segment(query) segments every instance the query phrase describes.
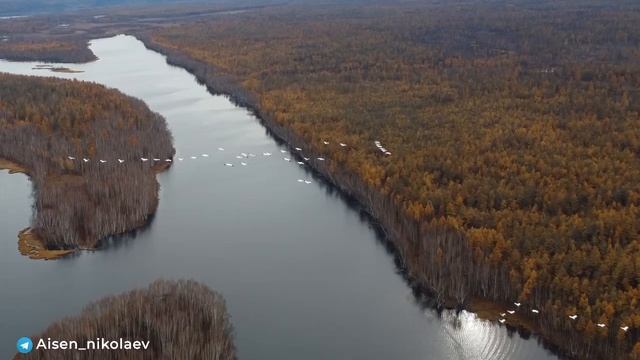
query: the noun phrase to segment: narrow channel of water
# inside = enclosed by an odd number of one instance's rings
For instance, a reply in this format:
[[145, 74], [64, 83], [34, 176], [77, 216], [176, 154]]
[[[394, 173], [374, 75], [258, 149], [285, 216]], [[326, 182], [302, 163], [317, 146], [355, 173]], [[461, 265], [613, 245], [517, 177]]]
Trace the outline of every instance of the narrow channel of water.
[[[213, 96], [185, 70], [167, 65], [164, 57], [145, 48], [142, 43], [129, 35], [91, 41], [91, 49], [101, 60], [83, 65], [66, 65], [85, 72], [72, 74], [33, 69], [37, 63], [0, 62], [0, 72], [82, 79], [104, 84], [141, 99], [168, 120], [178, 154], [186, 160], [175, 163], [171, 170], [158, 176], [161, 184], [160, 205], [152, 225], [136, 236], [114, 242], [105, 249], [57, 261], [34, 261], [18, 255], [16, 233], [28, 225], [32, 203], [30, 184], [25, 176], [0, 172], [0, 358], [11, 358], [17, 338], [42, 331], [50, 322], [79, 312], [84, 305], [101, 297], [145, 285], [158, 278], [194, 278], [221, 292], [226, 298], [236, 332], [236, 343], [241, 359], [545, 359], [556, 358], [534, 341], [507, 332], [506, 328], [480, 320], [465, 311], [458, 316], [446, 312], [441, 318], [433, 311], [419, 306], [368, 222], [329, 187], [295, 162], [284, 161], [283, 147], [277, 143], [248, 111], [236, 106], [223, 96]], [[240, 152], [258, 154], [254, 159], [236, 160]], [[189, 156], [209, 153], [210, 157], [193, 160]], [[312, 179], [312, 184], [299, 183], [297, 179]], [[236, 163], [234, 167], [223, 166], [225, 162]]]

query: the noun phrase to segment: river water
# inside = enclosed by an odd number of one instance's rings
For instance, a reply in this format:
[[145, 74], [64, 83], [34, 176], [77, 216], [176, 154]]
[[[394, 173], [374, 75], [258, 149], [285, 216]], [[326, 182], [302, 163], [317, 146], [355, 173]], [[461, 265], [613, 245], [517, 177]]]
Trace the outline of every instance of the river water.
[[[241, 359], [555, 359], [533, 339], [525, 339], [501, 326], [477, 319], [473, 313], [439, 314], [418, 304], [369, 222], [330, 187], [294, 161], [284, 161], [286, 147], [277, 143], [248, 111], [231, 103], [226, 97], [212, 95], [184, 69], [167, 65], [163, 56], [148, 50], [135, 37], [121, 36], [91, 41], [90, 48], [100, 59], [94, 63], [68, 66], [85, 72], [71, 74], [32, 69], [37, 63], [0, 62], [0, 72], [82, 79], [104, 84], [141, 99], [168, 120], [179, 156], [186, 159], [159, 176], [161, 187], [159, 210], [150, 226], [136, 235], [114, 241], [100, 251], [88, 252], [58, 261], [33, 261], [17, 253], [17, 233], [29, 224], [32, 200], [30, 183], [25, 176], [0, 171], [0, 358], [11, 358], [17, 338], [37, 333], [55, 320], [78, 313], [86, 304], [107, 295], [145, 286], [156, 279], [193, 278], [224, 294], [236, 333], [235, 340]], [[244, 160], [235, 159], [242, 152], [258, 155]], [[312, 180], [312, 184], [300, 183], [297, 179]], [[224, 162], [235, 163], [234, 167], [223, 166]]]

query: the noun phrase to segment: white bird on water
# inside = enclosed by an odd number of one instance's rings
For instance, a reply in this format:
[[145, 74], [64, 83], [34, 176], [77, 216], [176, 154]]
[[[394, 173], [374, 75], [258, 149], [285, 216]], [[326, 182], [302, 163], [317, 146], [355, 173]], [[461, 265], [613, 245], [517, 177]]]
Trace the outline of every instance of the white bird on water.
[[279, 151], [282, 153], [286, 153], [286, 150], [282, 149]]
[[327, 141], [323, 141], [324, 145], [329, 145], [329, 142]]
[[510, 314], [514, 314], [516, 312], [513, 310], [508, 310], [506, 311]]
[[100, 163], [105, 163], [108, 161], [104, 160], [99, 160]]
[[311, 184], [312, 182], [308, 180], [303, 181], [306, 183], [304, 184]]
[[256, 155], [252, 153], [249, 153], [248, 156], [251, 157], [256, 157]]
[[539, 310], [535, 309], [532, 309], [531, 312], [537, 314], [539, 313]]
[[504, 319], [499, 319], [500, 324], [501, 323], [505, 323], [506, 320]]
[[195, 156], [191, 156], [190, 158], [195, 160], [196, 159], [198, 158]]
[[85, 158], [83, 158], [83, 162], [86, 162], [84, 163], [89, 162], [89, 159]]
[[340, 143], [338, 144], [342, 147], [346, 147], [348, 145], [344, 143]]
[[311, 159], [307, 157], [303, 157], [304, 160], [307, 161]]
[[168, 158], [164, 161], [167, 162], [172, 162], [173, 160], [169, 158]]
[[501, 318], [502, 317], [506, 316], [506, 313], [500, 313]]
[[303, 149], [299, 147], [295, 147], [296, 152], [297, 151], [301, 151]]
[[161, 159], [157, 158], [152, 159], [156, 162], [161, 161], [159, 160]]
[[233, 164], [229, 163], [225, 163], [224, 165], [229, 167], [233, 167]]
[[302, 183], [305, 181], [302, 179], [297, 179], [297, 182]]
[[178, 159], [179, 161], [183, 161], [184, 159], [180, 157]]
[[390, 154], [391, 156], [391, 152], [387, 151], [386, 150], [385, 155], [389, 156]]
[[597, 326], [601, 328], [603, 328], [607, 326], [603, 323], [598, 323]]
[[141, 161], [146, 162], [148, 161], [148, 158], [141, 157]]
[[326, 159], [322, 157], [318, 157], [317, 160], [322, 161], [324, 161]]
[[623, 326], [619, 328], [625, 332], [627, 332], [629, 328], [628, 326]]
[[224, 148], [222, 147], [218, 147], [219, 152], [220, 151], [224, 151]]
[[70, 156], [68, 156], [68, 159], [70, 160], [74, 160], [77, 158]]
[[243, 166], [247, 166], [247, 164], [248, 163], [244, 162], [239, 163]]
[[514, 305], [518, 307], [522, 304], [518, 302], [514, 302]]
[[578, 316], [577, 314], [573, 314], [575, 315], [570, 315], [569, 318], [573, 320], [576, 320]]
[[263, 152], [263, 156], [270, 156], [273, 155], [269, 152]]
[[120, 163], [124, 163], [124, 160], [122, 159], [118, 159], [119, 164]]
[[243, 152], [243, 153], [240, 154], [241, 156], [247, 158], [248, 156], [248, 154]]
[[240, 155], [237, 155], [236, 157], [237, 159], [241, 159], [244, 158]]
[[290, 158], [286, 157], [283, 158], [283, 159], [288, 162], [292, 161], [291, 160]]
[[207, 154], [203, 154], [200, 156], [205, 157], [209, 157], [209, 155]]
[[296, 162], [300, 165], [304, 165], [304, 162], [300, 161]]

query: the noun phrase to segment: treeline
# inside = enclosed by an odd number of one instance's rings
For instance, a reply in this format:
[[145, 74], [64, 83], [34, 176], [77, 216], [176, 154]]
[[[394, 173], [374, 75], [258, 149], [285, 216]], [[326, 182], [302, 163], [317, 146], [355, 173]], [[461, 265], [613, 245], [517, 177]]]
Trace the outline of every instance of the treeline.
[[[315, 167], [360, 201], [385, 225], [412, 281], [435, 291], [443, 302], [449, 297], [462, 304], [479, 295], [507, 305], [522, 301], [521, 310], [539, 309], [540, 314], [530, 316], [537, 330], [569, 356], [580, 358], [640, 358], [640, 182], [640, 110], [638, 48], [640, 44], [640, 9], [633, 3], [563, 1], [507, 4], [403, 5], [297, 7], [288, 6], [154, 31], [144, 36], [146, 44], [169, 55], [169, 61], [186, 66], [216, 91], [230, 92], [236, 100], [255, 109], [269, 127], [295, 145], [302, 144], [331, 160]], [[379, 139], [393, 156], [383, 156], [373, 144]], [[339, 141], [349, 144], [349, 151], [334, 145]]]
[[[27, 355], [17, 354], [14, 359], [34, 359], [61, 360], [81, 358], [86, 359], [125, 359], [129, 360], [144, 359], [176, 359], [229, 360], [236, 359], [236, 352], [233, 342], [233, 328], [222, 296], [204, 285], [190, 280], [171, 281], [157, 280], [145, 289], [135, 290], [115, 296], [110, 296], [91, 304], [85, 308], [79, 316], [66, 318], [51, 325], [42, 333], [32, 338], [33, 344], [33, 351]], [[95, 341], [97, 337], [109, 340], [149, 341], [148, 350], [89, 350], [81, 352], [77, 350], [49, 350], [35, 349], [40, 339], [46, 342], [48, 338], [55, 340], [75, 340], [80, 347], [84, 347], [87, 341]]]
[[[126, 232], [144, 225], [157, 208], [159, 186], [155, 178], [155, 172], [160, 166], [141, 162], [140, 157], [168, 159], [173, 157], [172, 137], [163, 118], [150, 110], [142, 102], [101, 86], [84, 82], [0, 74], [0, 157], [17, 163], [27, 168], [33, 184], [35, 204], [33, 209], [32, 228], [48, 249], [95, 248], [105, 237]], [[123, 164], [118, 163], [117, 158], [124, 160]], [[108, 163], [100, 163], [101, 158]], [[68, 156], [76, 157], [72, 161]]]

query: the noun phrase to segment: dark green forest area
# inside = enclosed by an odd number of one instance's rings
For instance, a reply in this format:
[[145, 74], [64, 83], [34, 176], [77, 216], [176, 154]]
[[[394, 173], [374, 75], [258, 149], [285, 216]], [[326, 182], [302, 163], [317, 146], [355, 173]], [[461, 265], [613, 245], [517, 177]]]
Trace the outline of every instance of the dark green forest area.
[[[539, 331], [568, 354], [580, 358], [640, 358], [640, 208], [640, 8], [632, 3], [560, 2], [471, 3], [448, 5], [405, 3], [400, 5], [299, 7], [289, 6], [157, 30], [147, 35], [146, 44], [170, 55], [170, 61], [190, 69], [215, 90], [231, 93], [235, 99], [257, 109], [259, 114], [329, 159], [325, 174], [363, 196], [359, 197], [387, 227], [411, 279], [463, 305], [478, 295], [505, 304], [520, 302]], [[382, 153], [373, 142], [378, 140], [391, 155]]]

